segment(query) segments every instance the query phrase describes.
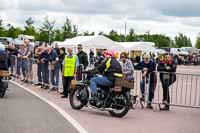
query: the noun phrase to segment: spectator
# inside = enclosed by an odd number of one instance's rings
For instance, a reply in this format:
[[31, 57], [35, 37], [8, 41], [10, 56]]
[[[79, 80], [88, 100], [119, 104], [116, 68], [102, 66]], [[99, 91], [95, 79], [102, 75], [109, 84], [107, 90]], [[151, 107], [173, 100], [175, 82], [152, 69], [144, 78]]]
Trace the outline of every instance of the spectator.
[[17, 48], [14, 46], [16, 45], [10, 44], [8, 49], [9, 53], [9, 57], [11, 62], [10, 70], [11, 68], [11, 75], [14, 75], [14, 72], [16, 64], [16, 58], [18, 54]]
[[80, 64], [83, 64], [84, 68], [85, 70], [88, 65], [88, 58], [87, 53], [85, 53], [82, 49], [82, 45], [80, 44], [78, 44], [78, 53], [77, 54], [79, 61]]
[[144, 54], [143, 59], [143, 61], [142, 61], [135, 66], [135, 70], [136, 69], [142, 70], [142, 80], [140, 84], [140, 86], [142, 97], [139, 99], [142, 101], [146, 100], [145, 99], [145, 78], [148, 83], [149, 81], [149, 90], [148, 103], [147, 108], [152, 109], [154, 108], [152, 107], [151, 103], [154, 97], [154, 93], [156, 86], [156, 84], [157, 80], [156, 75], [154, 71], [156, 70], [156, 63], [152, 60], [150, 60], [150, 55], [146, 54]]
[[27, 83], [28, 81], [27, 77], [28, 69], [28, 60], [26, 55], [27, 53], [27, 49], [25, 45], [26, 44], [21, 44], [20, 48], [18, 52], [18, 58], [21, 58], [21, 60], [20, 64], [17, 64], [21, 66], [22, 73], [23, 75], [23, 79], [20, 80], [23, 81]]
[[[63, 46], [61, 49], [60, 47], [59, 54], [60, 52], [59, 57], [59, 61], [61, 73], [62, 73], [63, 68], [63, 64], [62, 63], [64, 59], [66, 54], [65, 49]], [[64, 94], [62, 91], [60, 94]], [[63, 80], [63, 75], [62, 77], [62, 82]], [[64, 89], [64, 86], [63, 87]]]
[[49, 74], [48, 59], [48, 55], [47, 48], [45, 47], [43, 47], [43, 51], [40, 56], [39, 60], [41, 63], [42, 67], [43, 85], [42, 84], [41, 88], [48, 89], [49, 87]]
[[96, 61], [95, 62], [94, 66], [97, 66], [101, 64], [101, 62], [105, 59], [104, 52], [103, 51], [99, 49], [97, 53]]
[[43, 82], [44, 82], [42, 70], [43, 70], [43, 65], [40, 60], [41, 60], [41, 56], [44, 51], [44, 47], [42, 46], [38, 47], [37, 47], [35, 51], [35, 57], [37, 65], [37, 69], [38, 83], [37, 82], [36, 86], [42, 86]]
[[94, 63], [94, 53], [91, 48], [90, 51], [89, 55], [90, 59], [89, 59], [90, 61], [90, 65], [93, 65]]
[[134, 70], [134, 68], [132, 62], [128, 59], [128, 55], [124, 52], [122, 52], [120, 56], [120, 62], [122, 69], [123, 75], [125, 75], [126, 79], [130, 80], [134, 80], [133, 74]]
[[50, 66], [51, 72], [50, 70], [51, 76], [51, 83], [53, 87], [52, 86], [51, 91], [58, 91], [59, 79], [59, 67], [60, 69], [59, 65], [58, 60], [59, 62], [58, 56], [56, 50], [52, 49], [53, 48], [49, 46], [48, 49], [48, 57], [49, 55], [48, 59]]
[[64, 59], [66, 54], [65, 49], [64, 47], [63, 47], [59, 49], [59, 54], [60, 52], [59, 57], [59, 62], [61, 66], [61, 71], [62, 73], [63, 65], [62, 63]]
[[33, 60], [34, 54], [33, 56], [34, 50], [33, 52], [34, 49], [32, 45], [31, 43], [30, 45], [30, 41], [27, 39], [23, 42], [25, 42], [27, 48], [27, 52], [25, 56], [27, 56], [25, 57], [29, 59], [28, 62], [27, 69], [28, 67], [27, 79], [30, 80], [30, 83], [33, 83], [33, 80], [32, 82], [33, 78], [32, 66], [34, 59]]
[[176, 80], [176, 74], [175, 74], [177, 66], [175, 62], [173, 60], [171, 55], [167, 54], [163, 57], [165, 58], [159, 62], [157, 69], [159, 71], [161, 71], [160, 75], [160, 79], [162, 84], [163, 92], [163, 102], [165, 106], [162, 108], [160, 109], [163, 110], [169, 110], [170, 97], [169, 92], [169, 88]]
[[63, 77], [63, 84], [64, 88], [63, 95], [61, 98], [67, 98], [68, 96], [69, 91], [71, 83], [71, 81], [74, 77], [75, 72], [77, 67], [78, 67], [79, 63], [78, 56], [77, 57], [74, 53], [73, 55], [73, 50], [72, 48], [68, 48], [68, 55], [65, 55], [65, 57], [63, 61], [63, 73], [62, 71]]

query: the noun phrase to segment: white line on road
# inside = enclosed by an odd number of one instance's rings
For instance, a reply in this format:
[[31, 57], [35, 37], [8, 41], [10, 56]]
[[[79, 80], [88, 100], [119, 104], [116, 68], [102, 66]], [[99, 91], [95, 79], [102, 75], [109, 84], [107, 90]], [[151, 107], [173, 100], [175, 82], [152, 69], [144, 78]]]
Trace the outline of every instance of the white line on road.
[[61, 108], [52, 102], [43, 97], [42, 97], [33, 91], [13, 81], [9, 81], [12, 83], [20, 87], [34, 95], [40, 99], [48, 104], [61, 114], [64, 118], [68, 120], [80, 133], [88, 133], [88, 131], [87, 131], [74, 119], [66, 112]]

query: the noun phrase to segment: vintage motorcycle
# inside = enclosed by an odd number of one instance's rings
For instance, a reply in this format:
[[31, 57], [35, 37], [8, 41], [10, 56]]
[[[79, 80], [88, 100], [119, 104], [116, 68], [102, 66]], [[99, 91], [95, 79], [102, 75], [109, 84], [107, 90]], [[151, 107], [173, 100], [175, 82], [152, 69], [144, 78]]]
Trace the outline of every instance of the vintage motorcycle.
[[8, 82], [10, 74], [9, 76], [9, 74], [7, 62], [8, 60], [8, 56], [4, 51], [0, 51], [0, 98], [3, 98], [5, 94], [8, 87]]
[[[101, 111], [108, 111], [113, 117], [117, 117], [120, 118], [124, 116], [128, 113], [132, 106], [132, 104], [130, 96], [130, 89], [119, 86], [115, 86], [117, 85], [115, 84], [111, 86], [98, 86], [98, 88], [97, 95], [99, 100], [98, 103], [101, 103], [97, 105], [96, 102], [92, 101], [90, 98], [91, 95], [89, 90], [90, 82], [90, 78], [94, 76], [89, 74], [88, 71], [83, 71], [83, 80], [79, 81], [77, 81], [73, 80], [72, 83], [73, 86], [70, 94], [70, 103], [72, 108], [78, 110], [82, 109], [84, 107], [91, 107], [95, 109], [97, 109]], [[120, 81], [121, 81], [121, 79], [117, 80]]]

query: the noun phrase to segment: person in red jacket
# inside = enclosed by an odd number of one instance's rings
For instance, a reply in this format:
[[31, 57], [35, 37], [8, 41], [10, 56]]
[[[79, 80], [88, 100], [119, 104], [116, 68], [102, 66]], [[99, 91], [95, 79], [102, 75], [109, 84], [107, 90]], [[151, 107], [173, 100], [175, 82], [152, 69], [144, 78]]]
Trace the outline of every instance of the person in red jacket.
[[169, 92], [169, 88], [176, 80], [176, 74], [175, 74], [177, 66], [173, 59], [172, 60], [172, 56], [169, 54], [165, 54], [163, 59], [161, 59], [158, 65], [157, 70], [160, 71], [160, 78], [163, 90], [163, 102], [165, 106], [162, 108], [160, 109], [163, 110], [169, 110], [170, 96]]

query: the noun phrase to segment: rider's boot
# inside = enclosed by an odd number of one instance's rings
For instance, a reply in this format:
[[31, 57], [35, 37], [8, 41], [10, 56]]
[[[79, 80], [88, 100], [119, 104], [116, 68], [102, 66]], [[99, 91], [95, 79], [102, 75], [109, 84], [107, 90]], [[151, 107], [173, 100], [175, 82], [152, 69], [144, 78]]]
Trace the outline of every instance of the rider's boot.
[[101, 106], [100, 100], [97, 94], [92, 94], [90, 101], [90, 104], [94, 106], [99, 107]]

